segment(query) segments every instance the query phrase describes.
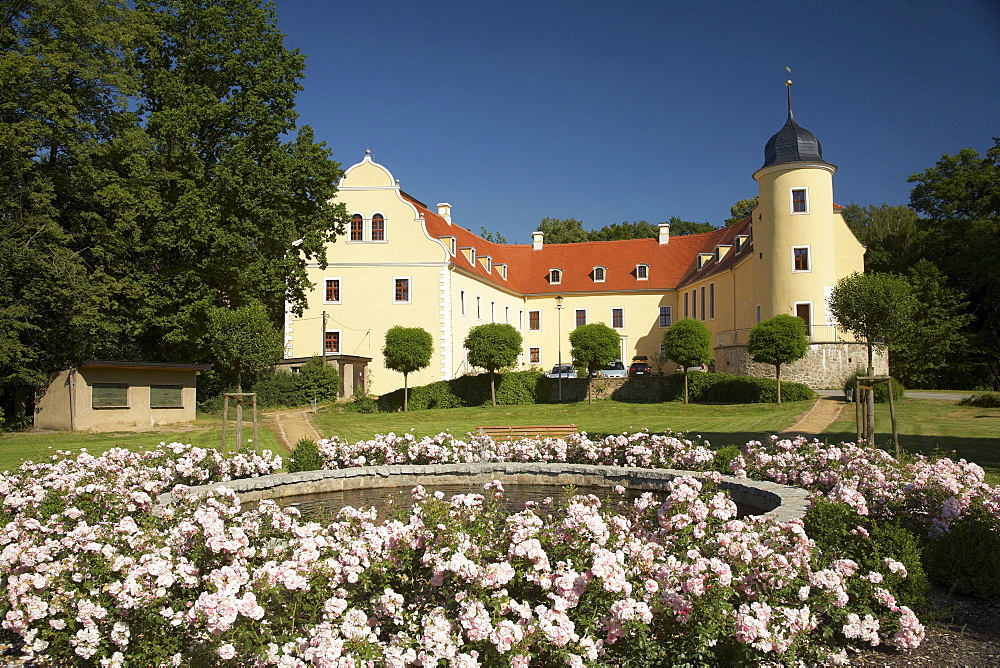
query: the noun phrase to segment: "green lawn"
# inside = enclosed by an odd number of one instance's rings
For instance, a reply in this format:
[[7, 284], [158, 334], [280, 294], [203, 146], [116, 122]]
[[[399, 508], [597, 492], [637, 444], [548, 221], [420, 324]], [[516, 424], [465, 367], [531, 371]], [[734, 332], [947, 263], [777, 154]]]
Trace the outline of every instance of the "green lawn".
[[606, 434], [636, 431], [646, 428], [652, 432], [685, 431], [705, 437], [714, 445], [738, 444], [786, 429], [813, 405], [810, 401], [785, 403], [780, 406], [772, 404], [718, 405], [669, 403], [651, 404], [625, 403], [608, 400], [589, 405], [585, 403], [447, 409], [376, 414], [362, 414], [332, 411], [318, 414], [315, 421], [317, 428], [326, 436], [337, 436], [354, 441], [368, 438], [377, 433], [413, 431], [417, 436], [432, 435], [446, 430], [462, 435], [481, 425], [512, 425], [575, 424], [579, 429], [592, 434]]
[[[977, 463], [987, 470], [987, 480], [992, 484], [1000, 484], [1000, 408], [988, 409], [957, 405], [955, 402], [929, 399], [903, 399], [896, 404], [897, 420], [901, 446], [906, 452], [928, 454], [936, 452], [956, 452], [957, 456]], [[855, 414], [852, 409], [825, 431], [825, 438], [832, 442], [844, 440], [854, 441], [856, 437]], [[893, 453], [890, 416], [888, 404], [876, 404], [876, 444]]]
[[[220, 448], [221, 444], [221, 416], [205, 415], [200, 417], [191, 425], [184, 425], [175, 430], [136, 432], [91, 433], [87, 432], [0, 433], [0, 471], [12, 470], [25, 460], [44, 461], [56, 450], [79, 451], [82, 447], [95, 456], [115, 447], [124, 447], [134, 451], [154, 448], [161, 442], [179, 442], [204, 447]], [[259, 431], [260, 449], [269, 449], [283, 455], [285, 449], [280, 446], [276, 435], [261, 424]], [[231, 424], [226, 434], [232, 448], [235, 443], [234, 428]], [[244, 439], [253, 439], [253, 430], [244, 426]]]

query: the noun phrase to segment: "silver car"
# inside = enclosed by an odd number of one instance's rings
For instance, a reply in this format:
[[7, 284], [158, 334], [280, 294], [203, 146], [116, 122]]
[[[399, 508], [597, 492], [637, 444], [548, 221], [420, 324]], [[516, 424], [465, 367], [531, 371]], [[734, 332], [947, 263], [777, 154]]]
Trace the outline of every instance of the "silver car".
[[607, 378], [625, 378], [627, 375], [627, 369], [621, 360], [616, 360], [608, 365], [600, 371], [600, 376]]
[[548, 375], [548, 377], [555, 379], [562, 378], [577, 378], [577, 371], [575, 367], [571, 365], [556, 365]]

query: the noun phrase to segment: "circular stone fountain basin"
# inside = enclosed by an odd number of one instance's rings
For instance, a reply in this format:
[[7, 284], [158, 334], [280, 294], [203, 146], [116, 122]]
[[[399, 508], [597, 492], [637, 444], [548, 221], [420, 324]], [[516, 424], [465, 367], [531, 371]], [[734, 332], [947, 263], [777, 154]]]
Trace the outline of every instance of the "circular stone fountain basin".
[[[296, 501], [288, 498], [325, 493], [397, 488], [407, 491], [420, 484], [430, 491], [452, 485], [460, 485], [461, 493], [480, 492], [484, 484], [498, 479], [505, 487], [517, 485], [546, 485], [551, 491], [547, 496], [562, 497], [562, 488], [570, 485], [581, 488], [622, 486], [633, 492], [666, 492], [669, 481], [678, 476], [689, 476], [704, 480], [705, 473], [689, 471], [558, 463], [488, 463], [374, 466], [269, 475], [189, 488], [196, 494], [223, 487], [234, 490], [245, 504], [271, 498], [283, 506]], [[781, 521], [802, 518], [808, 506], [808, 494], [805, 490], [775, 483], [722, 476], [720, 487], [728, 492], [743, 514], [763, 515]], [[160, 496], [160, 503], [168, 504], [173, 500], [170, 492]]]

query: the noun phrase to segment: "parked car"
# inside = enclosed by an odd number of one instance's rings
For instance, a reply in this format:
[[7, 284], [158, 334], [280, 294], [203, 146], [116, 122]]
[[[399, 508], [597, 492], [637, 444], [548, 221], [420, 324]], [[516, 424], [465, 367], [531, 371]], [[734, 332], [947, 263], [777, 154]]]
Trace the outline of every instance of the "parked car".
[[616, 360], [597, 372], [592, 372], [591, 376], [598, 376], [608, 378], [623, 378], [627, 376], [627, 370], [624, 364], [621, 360]]
[[552, 370], [547, 376], [554, 379], [563, 378], [577, 378], [577, 371], [575, 367], [571, 365], [555, 365]]
[[652, 374], [652, 370], [648, 362], [642, 361], [633, 361], [629, 368], [628, 373], [628, 377], [648, 376]]
[[704, 364], [700, 365], [687, 367], [687, 372], [708, 372], [708, 366]]

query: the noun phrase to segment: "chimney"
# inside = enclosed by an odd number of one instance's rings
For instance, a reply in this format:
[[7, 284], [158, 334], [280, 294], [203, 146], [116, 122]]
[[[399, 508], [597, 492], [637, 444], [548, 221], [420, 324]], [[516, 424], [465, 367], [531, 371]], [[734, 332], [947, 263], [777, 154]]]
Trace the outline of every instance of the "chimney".
[[451, 213], [451, 205], [448, 203], [437, 203], [437, 211], [438, 215], [445, 219], [448, 224], [452, 224]]
[[543, 245], [543, 241], [544, 233], [540, 231], [536, 231], [532, 233], [533, 250], [538, 250], [542, 249]]
[[666, 222], [663, 222], [658, 225], [659, 232], [658, 241], [660, 245], [669, 243], [670, 231], [670, 224]]

